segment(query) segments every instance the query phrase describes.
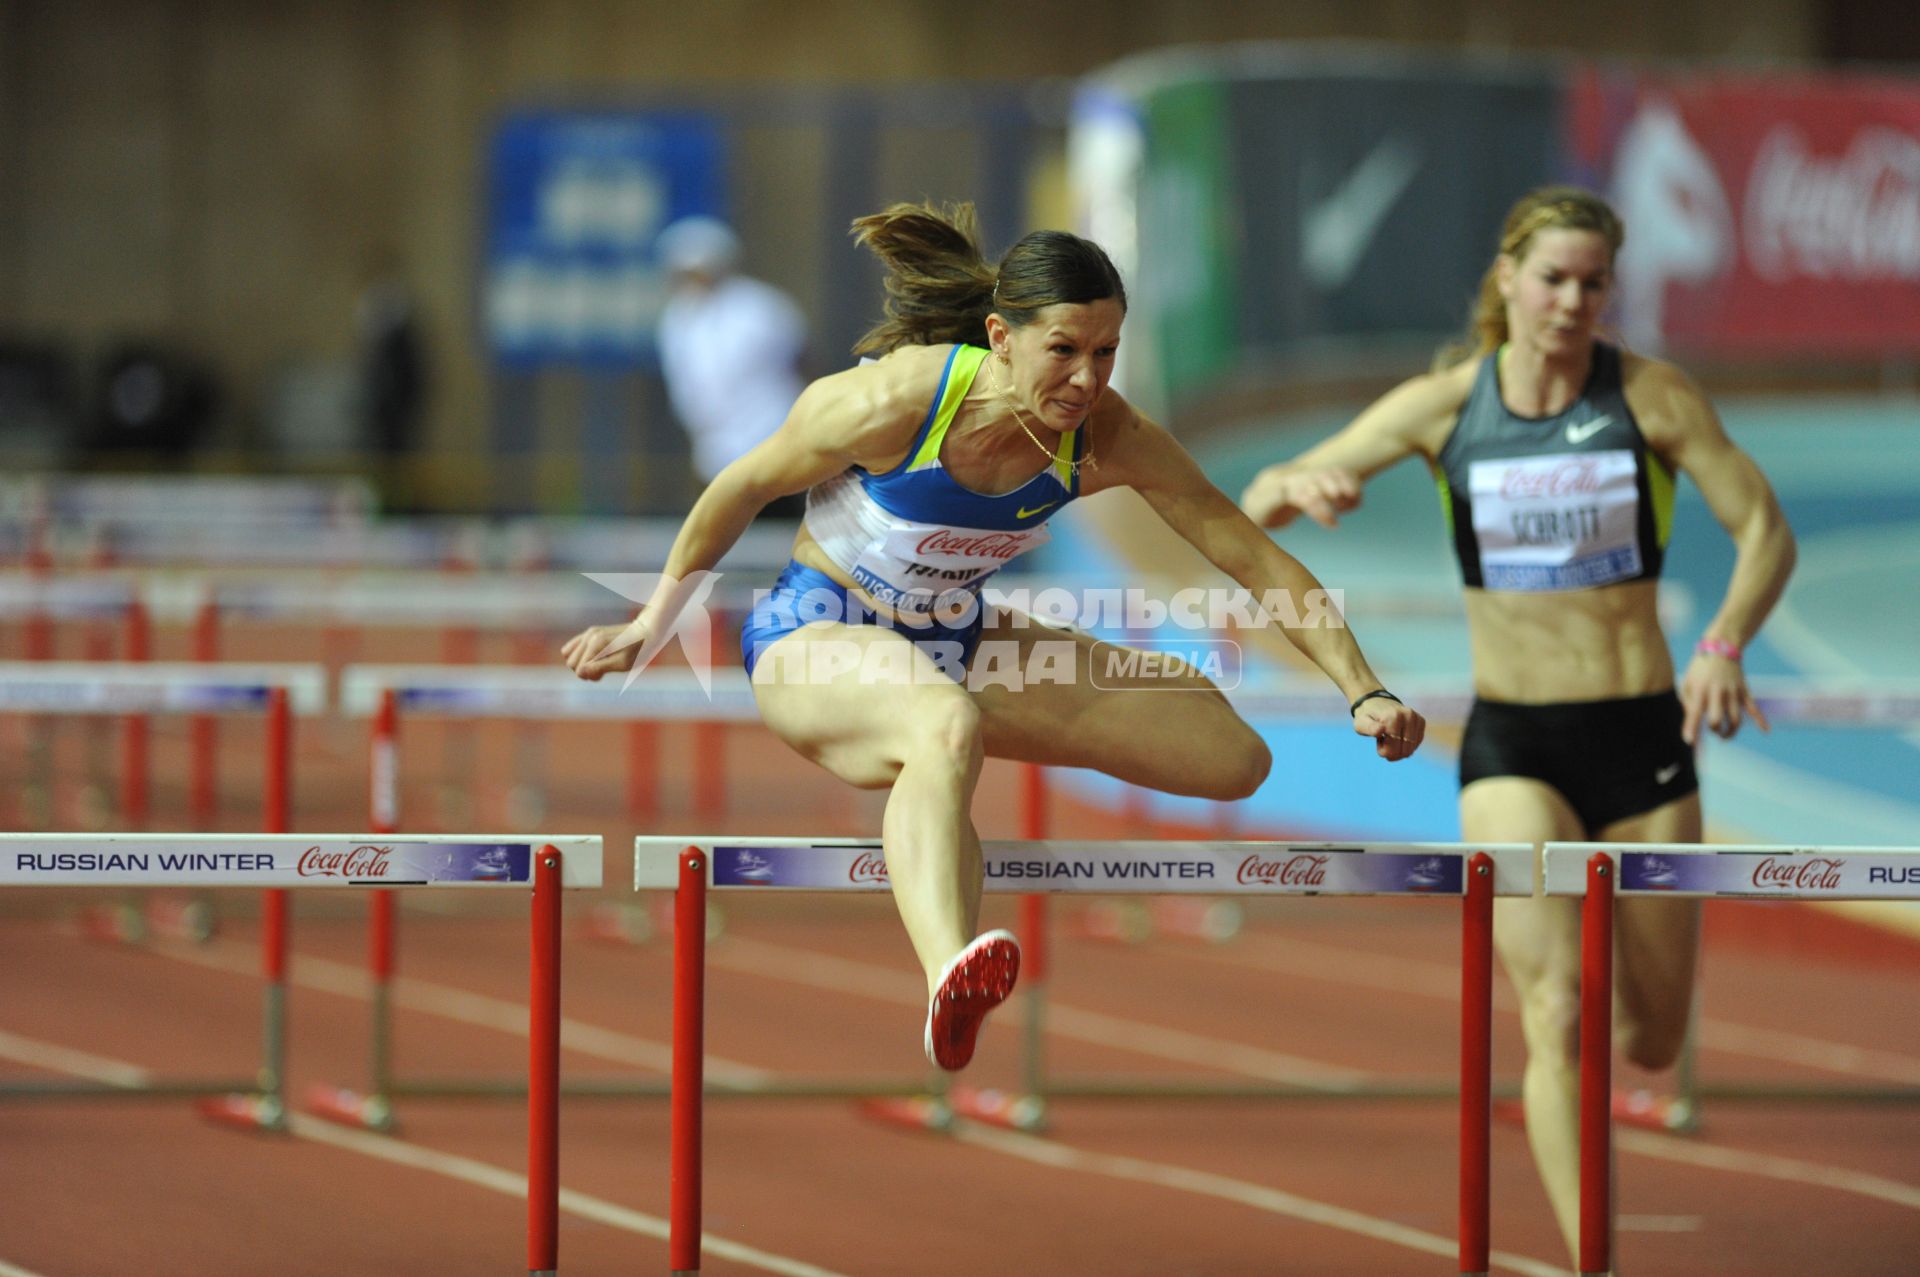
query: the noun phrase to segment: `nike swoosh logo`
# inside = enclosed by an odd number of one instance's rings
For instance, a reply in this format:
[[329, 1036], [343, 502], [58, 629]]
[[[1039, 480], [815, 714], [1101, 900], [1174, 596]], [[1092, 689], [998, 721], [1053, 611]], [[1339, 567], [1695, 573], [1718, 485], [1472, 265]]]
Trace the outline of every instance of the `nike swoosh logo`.
[[1325, 292], [1342, 287], [1352, 278], [1392, 208], [1414, 179], [1423, 162], [1417, 150], [1410, 144], [1392, 137], [1381, 140], [1332, 193], [1307, 208], [1303, 217], [1301, 264], [1307, 278]]
[[1040, 513], [1054, 506], [1058, 502], [1049, 502], [1030, 509], [1024, 507], [1018, 510], [1016, 517], [1020, 519], [1024, 519]]
[[1657, 784], [1664, 785], [1672, 781], [1677, 776], [1682, 764], [1675, 763], [1655, 771], [1655, 779]]
[[1581, 443], [1612, 423], [1611, 415], [1603, 415], [1578, 426], [1569, 423], [1565, 428], [1564, 434], [1567, 442], [1573, 444]]

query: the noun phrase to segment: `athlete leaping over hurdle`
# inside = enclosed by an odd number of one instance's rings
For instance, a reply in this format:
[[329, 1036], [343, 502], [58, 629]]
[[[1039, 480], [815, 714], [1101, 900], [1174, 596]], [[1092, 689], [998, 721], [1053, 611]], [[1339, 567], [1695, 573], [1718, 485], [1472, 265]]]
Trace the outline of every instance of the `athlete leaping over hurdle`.
[[[854, 222], [854, 235], [888, 267], [886, 317], [854, 349], [880, 358], [809, 385], [778, 432], [720, 473], [695, 503], [671, 550], [663, 584], [635, 622], [588, 628], [561, 648], [568, 667], [585, 680], [629, 669], [666, 639], [694, 575], [711, 569], [769, 501], [804, 490], [807, 510], [788, 565], [743, 628], [743, 655], [765, 723], [793, 748], [856, 787], [891, 787], [881, 833], [893, 894], [928, 981], [927, 1057], [951, 1071], [969, 1063], [982, 1017], [1009, 995], [1018, 974], [1019, 947], [1004, 930], [975, 935], [984, 871], [970, 805], [984, 756], [1091, 769], [1165, 792], [1226, 801], [1252, 794], [1272, 765], [1268, 749], [1207, 678], [1182, 665], [1173, 676], [1093, 674], [1093, 639], [980, 601], [981, 585], [1014, 556], [1046, 540], [1045, 522], [1074, 498], [1117, 486], [1137, 489], [1161, 518], [1285, 624], [1320, 585], [1211, 484], [1173, 437], [1107, 388], [1126, 310], [1124, 285], [1097, 245], [1059, 230], [1027, 234], [994, 267], [980, 253], [973, 209], [900, 204]], [[1353, 726], [1389, 762], [1414, 753], [1425, 721], [1384, 689], [1335, 613], [1325, 625], [1288, 624], [1287, 638], [1328, 675], [1351, 706]], [[1148, 686], [1191, 694], [1145, 695]]]

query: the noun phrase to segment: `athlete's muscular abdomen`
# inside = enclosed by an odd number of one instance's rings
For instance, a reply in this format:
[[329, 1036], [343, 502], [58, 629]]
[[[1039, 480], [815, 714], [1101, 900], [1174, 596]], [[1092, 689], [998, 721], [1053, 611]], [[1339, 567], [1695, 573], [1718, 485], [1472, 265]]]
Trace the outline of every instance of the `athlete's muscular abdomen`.
[[1532, 704], [1631, 697], [1656, 693], [1674, 686], [1674, 669], [1657, 616], [1657, 581], [1643, 580], [1590, 590], [1523, 593], [1465, 590], [1476, 694], [1491, 700]]

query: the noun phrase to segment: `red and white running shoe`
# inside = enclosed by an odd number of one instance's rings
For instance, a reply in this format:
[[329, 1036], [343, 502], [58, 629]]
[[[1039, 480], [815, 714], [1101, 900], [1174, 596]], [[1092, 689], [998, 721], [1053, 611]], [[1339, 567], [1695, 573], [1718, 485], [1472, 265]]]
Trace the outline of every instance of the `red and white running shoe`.
[[986, 1014], [1008, 998], [1017, 980], [1021, 954], [1015, 937], [1006, 930], [994, 930], [981, 934], [944, 966], [930, 1005], [925, 1032], [925, 1051], [930, 1062], [947, 1071], [959, 1071], [972, 1059], [980, 1026]]

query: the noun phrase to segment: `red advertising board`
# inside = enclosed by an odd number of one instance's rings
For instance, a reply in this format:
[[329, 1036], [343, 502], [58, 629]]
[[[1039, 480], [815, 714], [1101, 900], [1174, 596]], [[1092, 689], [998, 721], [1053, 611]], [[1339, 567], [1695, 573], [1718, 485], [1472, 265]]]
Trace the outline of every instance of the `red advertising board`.
[[1842, 354], [1876, 356], [1920, 350], [1920, 82], [1857, 77], [1690, 73], [1683, 77], [1590, 67], [1573, 76], [1567, 115], [1571, 153], [1584, 182], [1608, 193], [1627, 225], [1627, 243], [1618, 263], [1617, 293], [1622, 331], [1633, 346], [1724, 354]]

